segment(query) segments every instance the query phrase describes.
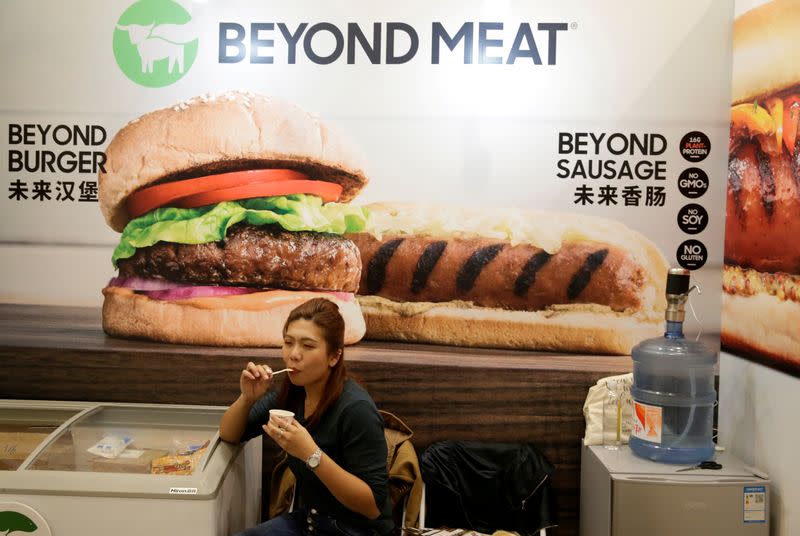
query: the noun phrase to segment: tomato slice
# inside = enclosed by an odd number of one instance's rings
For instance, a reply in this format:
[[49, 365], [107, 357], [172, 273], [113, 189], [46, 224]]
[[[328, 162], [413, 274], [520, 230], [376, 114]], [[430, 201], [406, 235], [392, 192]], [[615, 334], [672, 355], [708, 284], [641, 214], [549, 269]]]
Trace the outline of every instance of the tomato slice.
[[795, 151], [798, 128], [798, 123], [800, 120], [800, 96], [796, 95], [792, 95], [784, 100], [783, 123], [783, 141], [790, 155], [794, 155]]
[[311, 180], [290, 180], [292, 181], [258, 182], [194, 194], [176, 200], [172, 205], [182, 208], [192, 208], [219, 203], [225, 201], [295, 194], [302, 193], [316, 195], [322, 198], [324, 202], [338, 201], [343, 188], [340, 184]]
[[285, 169], [261, 169], [232, 172], [166, 183], [153, 186], [137, 191], [130, 195], [126, 202], [126, 208], [131, 218], [135, 218], [178, 199], [191, 195], [204, 192], [259, 182], [302, 180], [308, 180], [307, 176], [299, 172]]

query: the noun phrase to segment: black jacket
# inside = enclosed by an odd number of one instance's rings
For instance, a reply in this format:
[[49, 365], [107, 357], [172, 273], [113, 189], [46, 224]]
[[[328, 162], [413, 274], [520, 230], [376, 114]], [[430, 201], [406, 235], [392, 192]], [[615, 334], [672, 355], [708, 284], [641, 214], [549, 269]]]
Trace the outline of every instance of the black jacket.
[[510, 443], [487, 443], [459, 441], [445, 441], [432, 444], [421, 454], [420, 465], [426, 488], [426, 527], [466, 528], [485, 533], [504, 530], [528, 534], [557, 524], [551, 480], [555, 468], [532, 444]]

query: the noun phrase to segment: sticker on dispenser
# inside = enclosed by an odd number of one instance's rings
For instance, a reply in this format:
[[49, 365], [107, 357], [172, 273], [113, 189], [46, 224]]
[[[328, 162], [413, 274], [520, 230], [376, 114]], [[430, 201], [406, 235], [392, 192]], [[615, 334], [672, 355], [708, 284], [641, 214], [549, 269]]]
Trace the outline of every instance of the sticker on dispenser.
[[633, 436], [645, 441], [661, 444], [662, 440], [662, 408], [658, 406], [653, 406], [634, 401], [634, 415], [632, 431]]
[[743, 519], [744, 523], [766, 523], [766, 486], [748, 486], [743, 488], [744, 501], [743, 506]]

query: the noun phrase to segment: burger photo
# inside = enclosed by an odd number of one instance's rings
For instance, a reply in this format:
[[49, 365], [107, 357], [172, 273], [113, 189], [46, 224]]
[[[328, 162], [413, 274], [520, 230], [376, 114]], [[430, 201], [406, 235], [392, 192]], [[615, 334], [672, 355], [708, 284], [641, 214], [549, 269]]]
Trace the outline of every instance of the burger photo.
[[346, 323], [345, 344], [353, 344], [363, 337], [365, 326], [355, 295], [362, 272], [359, 251], [343, 234], [362, 231], [367, 220], [364, 210], [347, 204], [368, 182], [359, 153], [347, 140], [316, 117], [287, 102], [249, 92], [235, 91], [218, 95], [203, 95], [142, 116], [123, 127], [108, 144], [105, 171], [99, 174], [99, 204], [108, 226], [122, 234], [111, 259], [120, 272], [104, 287], [103, 328], [110, 335], [186, 344], [232, 346], [281, 346], [283, 321], [294, 307], [313, 297], [325, 297], [337, 303]]
[[348, 235], [360, 250], [363, 267], [358, 296], [367, 324], [366, 338], [467, 346], [629, 355], [632, 345], [663, 332], [667, 261], [651, 241], [617, 221], [584, 215], [513, 209], [378, 203], [365, 206], [371, 215], [366, 230]]
[[800, 371], [800, 140], [797, 135], [800, 118], [800, 55], [795, 42], [800, 21], [800, 1], [777, 0], [745, 12], [734, 22], [733, 45], [733, 81], [725, 240], [721, 337], [723, 348], [752, 357], [779, 367]]

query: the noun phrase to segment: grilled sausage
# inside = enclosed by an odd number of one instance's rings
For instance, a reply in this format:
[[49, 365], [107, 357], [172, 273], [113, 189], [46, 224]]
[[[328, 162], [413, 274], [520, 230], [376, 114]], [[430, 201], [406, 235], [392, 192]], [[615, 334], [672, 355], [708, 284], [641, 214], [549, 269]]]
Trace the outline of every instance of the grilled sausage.
[[362, 274], [358, 294], [377, 295], [394, 301], [443, 302], [455, 300], [470, 301], [479, 306], [519, 310], [541, 310], [551, 305], [584, 303], [606, 305], [616, 311], [637, 310], [641, 305], [641, 292], [645, 282], [643, 271], [623, 249], [606, 244], [590, 242], [565, 244], [560, 250], [552, 254], [529, 244], [512, 245], [501, 241], [483, 238], [454, 238], [446, 240], [421, 236], [384, 236], [381, 241], [368, 234], [348, 235], [358, 248], [362, 259]]
[[763, 152], [757, 142], [749, 141], [739, 145], [729, 161], [727, 195], [727, 211], [725, 241], [725, 260], [727, 264], [733, 264], [766, 272], [800, 273], [800, 152], [791, 157], [786, 150], [777, 155], [769, 155]]

